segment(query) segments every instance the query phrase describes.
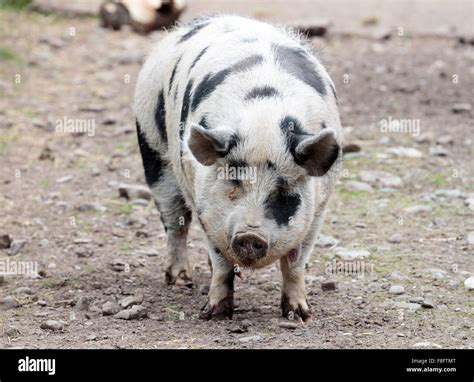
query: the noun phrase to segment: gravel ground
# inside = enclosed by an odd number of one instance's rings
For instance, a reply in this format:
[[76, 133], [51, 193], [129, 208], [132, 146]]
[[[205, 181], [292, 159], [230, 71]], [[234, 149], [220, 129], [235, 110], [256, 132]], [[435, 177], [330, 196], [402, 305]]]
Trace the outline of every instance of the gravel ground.
[[[459, 43], [456, 39], [398, 35], [382, 41], [348, 35], [313, 40], [337, 87], [346, 142], [362, 149], [346, 156], [344, 172], [323, 227], [324, 236], [308, 264], [307, 288], [314, 319], [306, 324], [280, 319], [280, 279], [277, 265], [244, 274], [245, 279], [236, 283], [236, 311], [233, 321], [207, 322], [197, 319], [211, 277], [202, 233], [193, 225], [189, 240], [196, 284], [194, 288], [165, 286], [166, 241], [159, 215], [146, 193], [128, 200], [118, 195], [120, 183], [145, 185], [134, 129], [131, 105], [136, 77], [144, 56], [163, 33], [157, 32], [148, 37], [101, 30], [93, 18], [69, 18], [8, 11], [0, 13], [0, 207], [0, 235], [8, 235], [14, 242], [0, 236], [0, 259], [0, 265], [38, 265], [39, 277], [33, 278], [20, 275], [0, 277], [0, 348], [438, 348], [474, 348], [473, 325], [474, 304], [472, 287], [474, 238], [473, 133], [474, 52], [472, 46]], [[90, 121], [90, 134], [60, 134], [54, 130], [63, 118]], [[402, 133], [385, 130], [386, 121], [402, 120], [409, 131]], [[357, 275], [344, 274], [338, 266], [348, 264], [357, 265]]]

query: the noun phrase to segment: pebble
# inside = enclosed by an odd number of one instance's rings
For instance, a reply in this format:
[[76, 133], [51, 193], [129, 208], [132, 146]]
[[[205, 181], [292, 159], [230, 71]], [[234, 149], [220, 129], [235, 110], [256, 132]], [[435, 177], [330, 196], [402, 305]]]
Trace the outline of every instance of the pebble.
[[395, 270], [391, 272], [390, 273], [388, 276], [391, 280], [406, 280], [408, 277], [402, 273], [396, 270]]
[[146, 317], [148, 314], [148, 309], [145, 307], [141, 305], [134, 305], [129, 309], [125, 309], [120, 311], [116, 314], [114, 316], [115, 318], [127, 320], [137, 319]]
[[367, 183], [356, 181], [349, 181], [345, 184], [344, 188], [348, 191], [353, 192], [359, 192], [357, 191], [366, 192], [373, 192], [373, 188]]
[[441, 347], [441, 346], [435, 343], [429, 342], [425, 341], [427, 342], [419, 342], [414, 344], [413, 347], [416, 348], [432, 348], [430, 349], [436, 348], [440, 349]]
[[401, 234], [397, 233], [395, 233], [386, 240], [390, 243], [396, 244], [401, 243], [403, 238]]
[[62, 322], [55, 320], [47, 320], [40, 325], [40, 328], [46, 330], [59, 331], [63, 330], [63, 328], [64, 326]]
[[468, 244], [473, 245], [474, 245], [474, 231], [470, 231], [467, 236], [467, 240]]
[[136, 252], [136, 255], [140, 255], [144, 256], [153, 257], [159, 256], [160, 253], [157, 251], [153, 249], [143, 249], [145, 250], [140, 250]]
[[137, 185], [125, 184], [123, 183], [118, 186], [119, 196], [125, 198], [129, 200], [139, 199], [152, 200], [152, 195], [148, 187], [141, 185]]
[[102, 313], [104, 316], [108, 316], [116, 314], [120, 311], [120, 308], [118, 304], [114, 302], [110, 301], [108, 301], [102, 305]]
[[348, 250], [344, 248], [339, 248], [336, 252], [336, 256], [344, 260], [350, 261], [351, 260], [363, 259], [370, 256], [369, 252], [365, 250]]
[[446, 271], [439, 269], [430, 269], [431, 276], [435, 279], [441, 279], [445, 277], [446, 273]]
[[464, 286], [469, 290], [474, 290], [474, 276], [472, 276], [468, 278], [464, 281]]
[[82, 296], [78, 298], [76, 305], [76, 309], [82, 311], [88, 311], [89, 309], [90, 304], [92, 300], [92, 298], [88, 296]]
[[7, 310], [16, 308], [20, 306], [20, 305], [16, 299], [14, 297], [10, 296], [6, 296], [0, 304], [0, 310]]
[[12, 240], [10, 236], [11, 235], [6, 234], [2, 234], [1, 236], [0, 234], [0, 249], [5, 249], [10, 248]]
[[91, 248], [85, 247], [80, 247], [75, 249], [75, 254], [80, 258], [88, 258], [92, 256], [93, 256], [94, 252]]
[[469, 197], [465, 199], [465, 202], [464, 202], [466, 206], [468, 206], [470, 210], [474, 211], [474, 196], [470, 195]]
[[251, 342], [257, 342], [261, 340], [263, 338], [259, 335], [255, 335], [251, 336], [241, 337], [240, 336], [239, 341], [244, 343]]
[[398, 188], [403, 187], [403, 180], [399, 177], [383, 171], [368, 171], [364, 170], [359, 173], [359, 176], [362, 181], [374, 185], [378, 185], [382, 187], [389, 188]]
[[399, 157], [420, 158], [424, 155], [418, 150], [414, 148], [404, 147], [393, 147], [388, 149], [388, 153], [393, 154]]
[[438, 145], [439, 146], [433, 146], [429, 148], [429, 151], [430, 155], [435, 156], [444, 157], [448, 155], [448, 151], [443, 147]]
[[326, 281], [328, 282], [323, 282], [321, 285], [321, 289], [326, 292], [327, 291], [333, 291], [337, 289], [337, 285], [335, 281]]
[[436, 143], [440, 145], [444, 145], [453, 144], [454, 142], [454, 140], [452, 136], [448, 135], [444, 135], [437, 138]]
[[19, 294], [25, 294], [30, 295], [34, 294], [33, 290], [31, 288], [27, 287], [20, 287], [16, 289], [15, 292]]
[[452, 106], [452, 112], [456, 114], [463, 113], [467, 113], [471, 111], [471, 105], [466, 103], [457, 103]]
[[9, 249], [7, 253], [10, 256], [14, 256], [16, 255], [24, 248], [26, 244], [26, 240], [16, 239], [12, 241]]
[[19, 336], [21, 334], [19, 329], [17, 327], [11, 326], [12, 327], [7, 327], [4, 331], [4, 332], [6, 336], [11, 338]]
[[135, 305], [139, 305], [143, 302], [144, 298], [145, 297], [141, 294], [134, 296], [128, 296], [124, 298], [119, 301], [119, 305], [124, 309], [128, 308]]
[[67, 175], [56, 179], [56, 183], [61, 184], [69, 182], [75, 178], [71, 175]]
[[434, 193], [433, 195], [436, 197], [457, 198], [464, 198], [465, 196], [465, 194], [458, 189], [437, 189]]
[[389, 289], [389, 293], [391, 294], [398, 295], [403, 294], [405, 292], [405, 288], [401, 285], [392, 285]]
[[434, 303], [428, 300], [424, 300], [421, 305], [422, 305], [423, 308], [426, 308], [430, 309], [435, 307]]
[[278, 325], [280, 328], [292, 330], [296, 329], [298, 326], [298, 324], [294, 322], [286, 321], [282, 321], [278, 323]]
[[409, 301], [411, 303], [423, 304], [424, 300], [424, 298], [422, 297], [412, 297], [414, 298], [410, 298]]
[[430, 213], [432, 212], [432, 210], [431, 206], [425, 205], [416, 205], [414, 206], [408, 207], [403, 210], [407, 215], [416, 216], [425, 216]]
[[397, 308], [406, 309], [412, 312], [413, 312], [421, 308], [421, 304], [414, 303], [398, 302], [393, 305]]
[[337, 246], [339, 244], [339, 240], [338, 240], [333, 237], [329, 235], [326, 235], [320, 234], [317, 239], [314, 245], [320, 248], [328, 248]]

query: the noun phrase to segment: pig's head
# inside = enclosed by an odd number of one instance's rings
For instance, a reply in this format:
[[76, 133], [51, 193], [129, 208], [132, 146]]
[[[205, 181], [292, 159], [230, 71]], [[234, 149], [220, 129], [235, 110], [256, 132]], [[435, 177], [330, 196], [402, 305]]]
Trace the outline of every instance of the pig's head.
[[[207, 122], [192, 125], [188, 141], [188, 147], [198, 163], [195, 169], [195, 198], [198, 217], [215, 250], [221, 253], [230, 261], [245, 267], [260, 268], [285, 255], [296, 257], [300, 254], [302, 243], [309, 232], [319, 204], [323, 202], [321, 195], [321, 180], [331, 175], [331, 171], [341, 152], [334, 130], [325, 121], [310, 119], [319, 125], [308, 129], [298, 118], [283, 112], [273, 115], [257, 110], [253, 113], [247, 110], [244, 117], [240, 117], [233, 122], [228, 119], [225, 125], [207, 115]], [[334, 123], [339, 123], [338, 117]]]

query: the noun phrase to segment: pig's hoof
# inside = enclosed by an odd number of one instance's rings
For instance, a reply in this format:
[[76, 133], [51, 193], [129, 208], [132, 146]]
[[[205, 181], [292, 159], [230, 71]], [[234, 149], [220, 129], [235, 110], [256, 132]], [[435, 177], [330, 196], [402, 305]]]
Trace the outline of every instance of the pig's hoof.
[[233, 297], [226, 297], [220, 301], [215, 305], [211, 305], [209, 299], [205, 306], [201, 310], [199, 317], [206, 320], [221, 320], [232, 319], [233, 313]]
[[306, 299], [299, 301], [290, 301], [289, 296], [283, 295], [281, 300], [282, 316], [290, 320], [294, 320], [297, 316], [301, 318], [304, 322], [312, 320], [311, 319], [312, 312]]
[[166, 283], [169, 285], [173, 285], [190, 287], [194, 286], [191, 278], [186, 270], [182, 270], [177, 273], [173, 272], [171, 268], [166, 269]]

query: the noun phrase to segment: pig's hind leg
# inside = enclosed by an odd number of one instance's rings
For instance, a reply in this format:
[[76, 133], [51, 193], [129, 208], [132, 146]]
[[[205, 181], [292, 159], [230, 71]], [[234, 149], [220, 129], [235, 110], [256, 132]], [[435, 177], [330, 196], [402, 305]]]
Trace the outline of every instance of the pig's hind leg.
[[174, 174], [170, 164], [158, 151], [151, 147], [140, 130], [140, 127], [137, 121], [137, 132], [140, 150], [142, 156], [146, 180], [149, 186], [155, 201], [156, 206], [160, 212], [160, 217], [166, 232], [168, 240], [168, 250], [170, 257], [170, 263], [166, 271], [166, 282], [169, 284], [192, 286], [191, 269], [187, 253], [187, 236], [192, 216], [192, 212], [187, 206], [179, 188]]

